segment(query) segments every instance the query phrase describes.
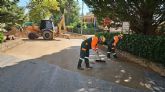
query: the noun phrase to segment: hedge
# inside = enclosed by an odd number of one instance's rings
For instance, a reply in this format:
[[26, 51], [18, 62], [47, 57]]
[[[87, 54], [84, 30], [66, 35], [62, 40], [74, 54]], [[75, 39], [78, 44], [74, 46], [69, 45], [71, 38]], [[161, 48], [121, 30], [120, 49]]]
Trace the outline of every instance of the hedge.
[[[151, 36], [141, 35], [133, 34], [131, 35], [124, 35], [124, 38], [118, 43], [117, 48], [124, 51], [130, 52], [132, 54], [148, 59], [155, 62], [162, 63], [165, 67], [165, 36]], [[97, 35], [102, 35], [102, 34], [108, 39], [112, 39], [112, 38], [115, 34], [119, 34], [117, 33], [113, 34], [107, 33], [100, 33]]]
[[2, 32], [0, 32], [0, 43], [4, 42], [3, 41], [4, 36]]

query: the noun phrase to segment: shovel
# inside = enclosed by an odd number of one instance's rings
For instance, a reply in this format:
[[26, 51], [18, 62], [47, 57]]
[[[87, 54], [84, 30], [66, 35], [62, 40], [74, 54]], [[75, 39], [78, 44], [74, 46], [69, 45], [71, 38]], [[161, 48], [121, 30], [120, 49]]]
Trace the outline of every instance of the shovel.
[[97, 50], [96, 53], [99, 59], [94, 61], [97, 62], [101, 62], [105, 63], [106, 61], [105, 60], [101, 60], [101, 56], [100, 58], [99, 53]]

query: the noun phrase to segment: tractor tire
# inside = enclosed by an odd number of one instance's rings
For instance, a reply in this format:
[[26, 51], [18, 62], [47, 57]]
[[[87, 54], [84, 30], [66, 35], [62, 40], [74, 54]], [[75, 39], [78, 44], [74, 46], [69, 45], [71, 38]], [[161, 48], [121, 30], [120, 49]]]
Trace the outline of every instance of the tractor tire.
[[32, 40], [37, 39], [39, 37], [36, 33], [32, 32], [28, 34], [28, 38]]
[[49, 31], [43, 31], [43, 35], [42, 33], [43, 39], [48, 40], [52, 40], [53, 38], [53, 32]]

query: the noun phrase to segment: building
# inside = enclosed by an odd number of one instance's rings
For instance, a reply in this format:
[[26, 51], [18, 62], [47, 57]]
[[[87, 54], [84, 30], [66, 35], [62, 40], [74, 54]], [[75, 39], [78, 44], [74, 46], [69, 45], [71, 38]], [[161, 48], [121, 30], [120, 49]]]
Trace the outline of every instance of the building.
[[96, 17], [93, 15], [95, 14], [89, 13], [87, 15], [83, 16], [83, 19], [82, 18], [81, 16], [81, 20], [83, 20], [83, 24], [84, 23], [88, 24], [92, 24], [92, 22], [95, 26], [96, 24]]

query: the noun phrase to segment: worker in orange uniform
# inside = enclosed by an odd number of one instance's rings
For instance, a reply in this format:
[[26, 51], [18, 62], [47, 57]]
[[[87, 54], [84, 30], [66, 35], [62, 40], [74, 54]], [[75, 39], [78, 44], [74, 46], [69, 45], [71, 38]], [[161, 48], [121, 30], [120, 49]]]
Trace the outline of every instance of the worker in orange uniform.
[[117, 58], [117, 56], [115, 52], [116, 47], [118, 42], [123, 38], [123, 35], [121, 34], [117, 35], [115, 35], [111, 41], [109, 42], [111, 43], [108, 43], [107, 58], [110, 58], [111, 52], [113, 56], [115, 58]]
[[84, 70], [85, 69], [81, 67], [82, 62], [85, 61], [86, 67], [87, 69], [91, 69], [92, 68], [89, 64], [89, 50], [92, 49], [95, 51], [97, 51], [98, 48], [97, 45], [99, 43], [105, 42], [105, 37], [104, 36], [96, 37], [98, 36], [94, 36], [92, 37], [91, 37], [85, 40], [81, 43], [80, 54], [80, 58], [79, 59], [77, 68], [80, 70]]

